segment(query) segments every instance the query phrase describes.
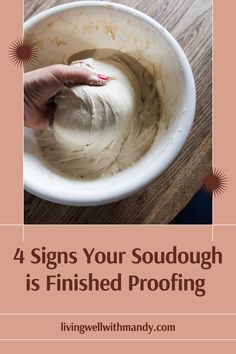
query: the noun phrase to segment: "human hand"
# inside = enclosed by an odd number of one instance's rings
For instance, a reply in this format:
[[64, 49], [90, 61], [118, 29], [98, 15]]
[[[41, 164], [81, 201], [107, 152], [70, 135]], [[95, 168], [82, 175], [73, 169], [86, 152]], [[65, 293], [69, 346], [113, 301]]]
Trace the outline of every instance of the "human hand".
[[96, 74], [89, 71], [71, 66], [59, 64], [54, 65], [35, 70], [24, 74], [24, 125], [31, 128], [35, 128], [44, 130], [49, 126], [49, 122], [53, 117], [55, 107], [50, 100], [67, 84], [71, 85], [82, 84], [97, 86], [105, 85], [108, 78], [107, 76]]

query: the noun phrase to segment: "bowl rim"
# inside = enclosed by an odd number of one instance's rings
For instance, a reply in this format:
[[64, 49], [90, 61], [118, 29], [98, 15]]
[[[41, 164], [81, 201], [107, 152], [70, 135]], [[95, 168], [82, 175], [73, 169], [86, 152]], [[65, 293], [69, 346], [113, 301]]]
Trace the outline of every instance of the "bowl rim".
[[43, 20], [50, 16], [64, 11], [69, 9], [87, 7], [104, 7], [108, 6], [131, 15], [141, 20], [159, 32], [169, 44], [175, 53], [183, 69], [183, 76], [187, 90], [185, 90], [184, 103], [185, 101], [185, 111], [181, 117], [182, 131], [176, 138], [175, 143], [167, 148], [164, 161], [160, 164], [154, 165], [143, 176], [137, 176], [135, 182], [128, 181], [125, 185], [119, 185], [119, 188], [114, 188], [107, 193], [103, 191], [91, 196], [84, 197], [70, 194], [64, 191], [58, 195], [53, 191], [45, 188], [37, 183], [28, 176], [25, 175], [25, 167], [24, 170], [24, 189], [29, 192], [39, 197], [52, 202], [66, 205], [81, 206], [93, 206], [111, 203], [125, 198], [145, 187], [160, 176], [172, 163], [180, 152], [190, 133], [194, 119], [196, 107], [196, 92], [195, 83], [191, 67], [183, 50], [174, 37], [159, 23], [146, 14], [128, 6], [107, 1], [79, 1], [55, 6], [40, 13], [27, 20], [24, 24], [24, 30], [26, 30], [41, 20]]

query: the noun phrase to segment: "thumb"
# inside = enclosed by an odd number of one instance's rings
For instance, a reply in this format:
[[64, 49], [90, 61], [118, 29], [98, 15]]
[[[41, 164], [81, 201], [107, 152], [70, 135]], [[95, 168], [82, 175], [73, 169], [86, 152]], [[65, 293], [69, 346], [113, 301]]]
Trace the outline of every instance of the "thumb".
[[52, 72], [57, 79], [63, 84], [67, 83], [74, 84], [86, 84], [90, 85], [99, 86], [105, 85], [109, 77], [104, 75], [99, 74], [73, 66], [65, 65], [63, 65], [59, 64], [61, 65], [56, 65], [52, 66]]

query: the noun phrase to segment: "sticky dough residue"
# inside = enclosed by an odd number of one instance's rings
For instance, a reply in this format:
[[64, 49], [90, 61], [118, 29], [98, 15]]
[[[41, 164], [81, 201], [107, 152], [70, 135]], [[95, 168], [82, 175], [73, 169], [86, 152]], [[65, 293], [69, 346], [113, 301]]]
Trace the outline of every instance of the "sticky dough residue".
[[53, 128], [46, 131], [36, 138], [44, 158], [59, 171], [71, 177], [80, 178], [94, 178], [103, 175], [113, 174], [125, 169], [140, 159], [151, 146], [158, 131], [158, 126], [161, 116], [161, 101], [156, 86], [155, 78], [135, 59], [121, 52], [107, 49], [108, 50], [95, 50], [85, 51], [72, 56], [68, 62], [79, 67], [85, 68], [111, 77], [107, 84], [99, 87], [82, 85], [71, 88], [66, 87], [59, 93], [55, 99], [57, 106], [54, 119]]

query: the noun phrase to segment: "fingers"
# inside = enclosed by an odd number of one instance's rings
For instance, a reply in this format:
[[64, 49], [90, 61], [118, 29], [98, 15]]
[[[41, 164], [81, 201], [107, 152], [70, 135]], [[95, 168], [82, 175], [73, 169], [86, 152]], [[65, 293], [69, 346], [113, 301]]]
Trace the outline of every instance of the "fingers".
[[62, 83], [65, 84], [65, 83], [76, 84], [86, 84], [90, 85], [99, 86], [105, 85], [109, 77], [104, 75], [94, 73], [88, 70], [85, 70], [74, 66], [62, 65], [55, 65], [51, 67], [53, 75]]
[[47, 115], [43, 114], [45, 113], [41, 111], [37, 109], [38, 110], [25, 110], [24, 117], [24, 126], [35, 129], [45, 130], [46, 129], [49, 127], [49, 120], [47, 119]]
[[[56, 64], [24, 74], [24, 84], [25, 118], [25, 126], [32, 127], [30, 128], [46, 129], [52, 120], [54, 111], [50, 109], [49, 100], [57, 94], [65, 85], [70, 86], [68, 85], [85, 84], [95, 86], [100, 86], [105, 85], [109, 78], [108, 76], [94, 73], [88, 70], [85, 70], [78, 67], [59, 64]], [[51, 117], [48, 117], [49, 113]]]
[[56, 105], [54, 102], [48, 102], [38, 107], [35, 105], [29, 104], [28, 105], [26, 100], [25, 102], [24, 109], [24, 126], [31, 128], [36, 129], [44, 130], [52, 126], [53, 122]]

